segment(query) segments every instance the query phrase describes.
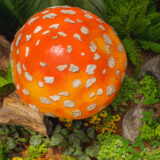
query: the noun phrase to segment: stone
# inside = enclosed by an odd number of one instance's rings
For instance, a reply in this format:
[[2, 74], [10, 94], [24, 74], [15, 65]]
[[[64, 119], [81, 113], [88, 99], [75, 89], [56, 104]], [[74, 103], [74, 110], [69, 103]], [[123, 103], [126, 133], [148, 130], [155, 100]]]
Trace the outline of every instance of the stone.
[[146, 73], [153, 74], [151, 75], [155, 76], [158, 81], [159, 85], [160, 83], [160, 55], [158, 55], [150, 59], [145, 63], [144, 62], [144, 66], [143, 64], [142, 67], [139, 78], [141, 79]]
[[122, 121], [122, 135], [124, 139], [129, 139], [131, 143], [134, 143], [134, 139], [139, 136], [140, 132], [137, 130], [142, 126], [142, 122], [141, 120], [143, 117], [143, 112], [142, 114], [143, 108], [141, 107], [140, 106], [142, 102], [142, 100], [141, 100], [138, 105], [138, 106], [131, 108], [125, 115]]

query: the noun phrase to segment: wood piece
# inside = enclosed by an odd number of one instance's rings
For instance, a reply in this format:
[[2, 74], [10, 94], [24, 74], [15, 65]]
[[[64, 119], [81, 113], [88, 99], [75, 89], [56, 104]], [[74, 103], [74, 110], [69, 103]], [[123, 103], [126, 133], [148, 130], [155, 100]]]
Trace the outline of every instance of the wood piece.
[[36, 131], [45, 136], [47, 136], [47, 131], [43, 121], [44, 120], [44, 116], [41, 113], [34, 111], [30, 108], [24, 105], [18, 96], [16, 92], [11, 93], [13, 94], [8, 95], [10, 96], [4, 98], [2, 105], [0, 107], [0, 124], [3, 125], [24, 125], [30, 128], [31, 129]]
[[0, 69], [7, 69], [9, 60], [10, 49], [11, 43], [7, 40], [6, 40], [4, 36], [0, 35]]

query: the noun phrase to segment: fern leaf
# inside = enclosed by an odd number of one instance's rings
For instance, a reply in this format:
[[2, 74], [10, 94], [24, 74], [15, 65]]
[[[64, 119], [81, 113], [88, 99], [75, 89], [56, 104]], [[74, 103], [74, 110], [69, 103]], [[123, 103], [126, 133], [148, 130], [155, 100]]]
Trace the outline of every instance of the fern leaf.
[[147, 39], [154, 41], [156, 41], [160, 40], [160, 21], [159, 23], [155, 25], [148, 28], [147, 33]]
[[122, 42], [124, 46], [130, 61], [131, 61], [132, 64], [138, 68], [140, 66], [142, 59], [141, 55], [138, 53], [140, 50], [137, 45], [135, 41], [134, 41], [129, 37], [128, 37], [124, 39], [123, 38]]
[[139, 41], [139, 42], [141, 46], [144, 50], [151, 50], [157, 53], [160, 53], [160, 44], [155, 42], [147, 41]]

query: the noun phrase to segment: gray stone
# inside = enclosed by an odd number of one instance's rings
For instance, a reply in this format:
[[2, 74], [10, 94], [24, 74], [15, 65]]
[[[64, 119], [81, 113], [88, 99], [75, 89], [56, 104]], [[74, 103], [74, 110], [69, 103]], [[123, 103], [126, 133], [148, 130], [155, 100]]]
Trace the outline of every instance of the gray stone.
[[140, 132], [138, 131], [138, 127], [139, 129], [142, 125], [141, 119], [143, 118], [143, 112], [142, 114], [143, 109], [144, 108], [140, 107], [141, 103], [141, 101], [138, 105], [138, 106], [131, 108], [125, 115], [122, 121], [122, 135], [124, 139], [129, 139], [131, 143], [134, 143], [134, 139], [139, 136]]
[[149, 73], [156, 77], [159, 83], [160, 83], [160, 55], [158, 55], [150, 59], [143, 65], [140, 73], [140, 77], [138, 78], [142, 78], [145, 74], [145, 73]]

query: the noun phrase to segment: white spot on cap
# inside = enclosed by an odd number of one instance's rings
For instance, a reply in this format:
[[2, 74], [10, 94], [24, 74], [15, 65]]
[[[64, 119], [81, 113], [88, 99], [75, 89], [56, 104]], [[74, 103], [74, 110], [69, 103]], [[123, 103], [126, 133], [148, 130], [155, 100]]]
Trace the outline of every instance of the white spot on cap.
[[96, 81], [96, 78], [94, 77], [92, 78], [87, 80], [86, 83], [85, 87], [88, 88], [92, 86]]
[[78, 19], [77, 20], [76, 18], [77, 22], [82, 23], [82, 20]]
[[108, 54], [110, 54], [110, 46], [109, 45], [105, 45], [105, 49]]
[[72, 8], [70, 6], [66, 5], [65, 6], [61, 6], [61, 8]]
[[85, 53], [83, 52], [80, 54], [83, 56], [85, 56]]
[[57, 33], [60, 34], [58, 35], [65, 37], [67, 36], [67, 34], [61, 31]]
[[30, 41], [32, 36], [30, 35], [26, 35], [26, 41]]
[[25, 76], [28, 81], [32, 81], [33, 79], [31, 75], [27, 72], [25, 72]]
[[26, 47], [26, 52], [25, 57], [28, 57], [29, 53], [29, 47]]
[[61, 13], [74, 15], [76, 14], [76, 12], [72, 10], [60, 10]]
[[47, 116], [51, 117], [55, 117], [53, 118], [57, 117], [53, 114], [48, 112], [44, 114]]
[[75, 106], [75, 103], [73, 101], [69, 100], [65, 100], [64, 102], [64, 106], [67, 107], [71, 107], [71, 108]]
[[49, 27], [49, 28], [56, 29], [58, 29], [59, 25], [60, 24], [54, 24], [50, 26]]
[[123, 44], [120, 44], [117, 46], [119, 51], [122, 52], [124, 51], [124, 49], [122, 45]]
[[117, 70], [116, 73], [118, 76], [120, 74], [120, 70]]
[[55, 96], [50, 96], [50, 98], [54, 101], [59, 101], [61, 97], [58, 95], [53, 95]]
[[80, 117], [82, 114], [80, 110], [75, 110], [71, 112], [73, 113], [72, 114], [74, 118]]
[[16, 86], [17, 90], [20, 90], [20, 87], [18, 83]]
[[56, 36], [52, 37], [52, 39], [57, 39], [58, 37], [59, 36]]
[[96, 53], [94, 55], [94, 60], [99, 60], [100, 59], [100, 55]]
[[103, 24], [104, 24], [104, 21], [101, 19], [96, 19], [97, 21]]
[[39, 45], [40, 41], [41, 40], [37, 40], [36, 45], [37, 47]]
[[94, 64], [90, 64], [88, 65], [87, 66], [86, 73], [88, 73], [90, 75], [94, 74], [94, 70], [98, 67]]
[[102, 25], [98, 25], [101, 30], [104, 31], [105, 31], [105, 29]]
[[107, 87], [107, 96], [111, 96], [115, 91], [114, 85], [111, 85]]
[[22, 71], [21, 69], [21, 65], [19, 61], [17, 64], [17, 71], [19, 74], [20, 76]]
[[21, 39], [22, 33], [18, 35], [16, 42], [16, 47], [20, 46], [19, 45], [19, 43]]
[[82, 26], [80, 30], [81, 30], [82, 33], [87, 35], [88, 33], [89, 35], [89, 29], [84, 26]]
[[95, 96], [95, 92], [92, 92], [89, 97], [92, 98]]
[[44, 35], [50, 33], [50, 31], [48, 30], [42, 33], [42, 35]]
[[91, 52], [96, 52], [97, 48], [97, 47], [94, 42], [89, 43], [91, 44], [90, 47]]
[[52, 84], [53, 84], [54, 80], [54, 77], [50, 77], [46, 76], [44, 78], [45, 83]]
[[40, 101], [44, 104], [52, 104], [52, 101], [48, 99], [45, 97], [40, 97]]
[[86, 110], [90, 111], [96, 108], [97, 105], [93, 103], [94, 104], [92, 104], [86, 108], [88, 109]]
[[108, 44], [112, 45], [112, 42], [108, 35], [104, 33], [103, 36], [105, 43]]
[[17, 54], [18, 56], [19, 54], [19, 50], [18, 48], [16, 52]]
[[42, 67], [46, 67], [47, 64], [43, 62], [40, 62], [40, 64]]
[[97, 91], [97, 95], [102, 95], [103, 93], [103, 89], [101, 88], [100, 87]]
[[93, 19], [93, 17], [91, 15], [87, 14], [84, 15], [84, 16], [89, 19]]
[[26, 71], [27, 70], [24, 64], [22, 64], [22, 68]]
[[76, 22], [68, 18], [65, 19], [64, 20], [64, 21], [70, 23], [74, 24]]
[[70, 64], [69, 72], [70, 71], [71, 72], [75, 72], [73, 73], [78, 72], [79, 72], [80, 68], [79, 70], [79, 67], [73, 64]]
[[35, 34], [41, 31], [42, 29], [42, 27], [41, 26], [37, 26], [34, 31]]
[[58, 15], [54, 13], [50, 13], [48, 14], [43, 16], [44, 21], [46, 19], [51, 19], [56, 17]]
[[70, 53], [72, 52], [72, 47], [73, 46], [69, 45], [67, 47], [67, 52]]
[[39, 81], [38, 85], [41, 87], [45, 86], [44, 85], [43, 82]]
[[61, 65], [57, 66], [57, 69], [60, 71], [64, 71], [68, 66], [66, 63], [65, 65]]
[[29, 96], [30, 94], [28, 90], [24, 88], [22, 91], [24, 95]]
[[82, 41], [81, 38], [81, 36], [80, 35], [76, 33], [77, 34], [75, 34], [72, 36], [80, 41]]
[[115, 64], [115, 59], [113, 57], [110, 57], [109, 61], [108, 59], [108, 65], [110, 68], [114, 68]]
[[59, 95], [62, 96], [69, 96], [69, 92], [60, 92]]
[[78, 88], [81, 84], [81, 81], [78, 79], [77, 79], [73, 81], [72, 84], [74, 88]]
[[106, 74], [106, 69], [103, 69], [102, 74]]
[[35, 111], [39, 111], [39, 109], [35, 106], [37, 105], [29, 104], [29, 107]]
[[37, 17], [31, 18], [31, 20], [27, 23], [30, 25], [39, 18], [39, 16]]
[[40, 14], [44, 14], [49, 13], [49, 10], [45, 10], [47, 11], [44, 11]]

